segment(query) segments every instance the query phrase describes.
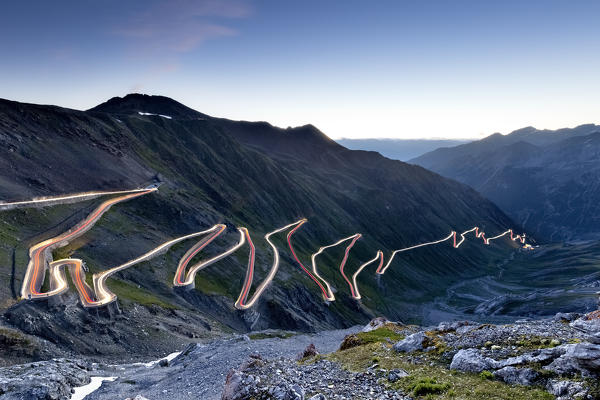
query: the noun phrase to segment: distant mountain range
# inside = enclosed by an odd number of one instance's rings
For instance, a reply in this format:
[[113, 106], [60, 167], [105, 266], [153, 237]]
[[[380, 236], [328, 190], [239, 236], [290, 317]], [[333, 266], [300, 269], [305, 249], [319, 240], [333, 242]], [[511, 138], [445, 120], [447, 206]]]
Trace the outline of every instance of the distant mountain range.
[[471, 142], [468, 140], [451, 140], [429, 139], [392, 139], [383, 138], [379, 139], [340, 139], [336, 141], [349, 149], [356, 150], [362, 150], [375, 151], [391, 159], [406, 161], [441, 147], [451, 147]]
[[596, 239], [600, 237], [600, 125], [586, 124], [572, 129], [540, 130], [530, 127], [515, 131], [507, 135], [495, 134], [478, 141], [450, 148], [440, 148], [409, 161], [469, 185], [497, 204], [510, 216], [538, 239], [549, 241]]

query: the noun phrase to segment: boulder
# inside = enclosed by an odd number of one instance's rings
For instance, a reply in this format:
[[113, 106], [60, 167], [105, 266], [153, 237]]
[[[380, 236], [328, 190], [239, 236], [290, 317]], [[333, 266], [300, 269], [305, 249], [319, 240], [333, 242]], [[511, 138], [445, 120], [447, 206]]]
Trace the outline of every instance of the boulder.
[[561, 322], [571, 322], [581, 317], [581, 314], [573, 312], [565, 313], [559, 312], [553, 317], [554, 321]]
[[228, 372], [223, 390], [221, 400], [243, 400], [248, 399], [258, 392], [257, 387], [260, 382], [260, 378], [250, 375], [238, 370], [233, 369]]
[[162, 367], [168, 367], [169, 365], [169, 360], [167, 359], [161, 359], [158, 363], [159, 366]]
[[377, 317], [370, 321], [362, 330], [362, 332], [368, 332], [382, 327], [389, 323], [390, 323], [390, 321], [383, 317]]
[[480, 324], [470, 321], [466, 321], [443, 322], [440, 323], [436, 329], [441, 332], [457, 331], [461, 328], [464, 328], [460, 330], [465, 332], [474, 329], [480, 325]]
[[391, 382], [395, 382], [404, 377], [405, 377], [409, 376], [408, 372], [402, 369], [394, 369], [389, 371], [388, 376], [388, 381]]
[[422, 331], [408, 336], [404, 339], [394, 344], [393, 349], [397, 352], [413, 352], [419, 350], [424, 350], [424, 342], [426, 338], [426, 334]]
[[513, 366], [526, 364], [529, 363], [545, 363], [550, 361], [562, 355], [567, 351], [568, 345], [564, 345], [562, 346], [558, 346], [554, 348], [549, 348], [538, 350], [528, 353], [513, 357], [508, 358], [504, 360], [498, 362], [499, 367]]
[[89, 370], [90, 366], [83, 361], [79, 360], [74, 361], [62, 359], [54, 359], [47, 361], [43, 361], [0, 368], [0, 397], [4, 400], [17, 400], [26, 399], [30, 400], [67, 399], [71, 397], [72, 388], [85, 385], [90, 382]]
[[593, 343], [600, 344], [600, 319], [596, 318], [590, 319], [587, 316], [576, 320], [570, 323], [570, 326], [574, 328], [584, 332], [588, 335], [587, 340]]
[[528, 368], [519, 368], [508, 366], [494, 372], [494, 377], [503, 381], [508, 384], [515, 384], [527, 386], [531, 386], [535, 380], [540, 376], [535, 370]]
[[278, 400], [304, 400], [305, 392], [303, 388], [296, 384], [291, 385], [282, 383], [270, 389], [269, 392], [273, 399]]
[[563, 346], [567, 349], [561, 356], [557, 358], [550, 364], [543, 368], [560, 374], [567, 374], [579, 372], [586, 377], [593, 377], [600, 376], [600, 345], [591, 343], [584, 342], [584, 343], [571, 344]]
[[450, 369], [467, 372], [479, 373], [485, 370], [491, 370], [499, 368], [498, 362], [488, 357], [484, 357], [478, 349], [462, 349], [455, 354], [450, 365]]
[[556, 400], [568, 400], [580, 398], [586, 398], [587, 392], [583, 386], [582, 382], [575, 382], [566, 380], [562, 381], [558, 380], [549, 380], [546, 386], [546, 390], [552, 395], [556, 396]]

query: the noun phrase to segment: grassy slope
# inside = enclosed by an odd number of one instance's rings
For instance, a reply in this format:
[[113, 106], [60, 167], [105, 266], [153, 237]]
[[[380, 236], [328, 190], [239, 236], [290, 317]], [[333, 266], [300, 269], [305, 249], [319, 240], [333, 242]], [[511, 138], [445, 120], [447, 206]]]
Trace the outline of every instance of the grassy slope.
[[326, 357], [339, 363], [349, 370], [358, 372], [366, 369], [376, 363], [385, 370], [402, 369], [410, 374], [394, 383], [387, 383], [390, 387], [399, 389], [417, 399], [483, 399], [506, 400], [547, 400], [555, 398], [541, 388], [510, 385], [489, 379], [489, 375], [465, 373], [449, 370], [446, 360], [442, 358], [443, 343], [437, 343], [437, 350], [432, 352], [414, 355], [392, 352], [389, 340], [397, 341], [399, 334], [387, 328], [381, 328], [374, 331], [357, 334], [364, 344], [344, 350], [340, 350]]

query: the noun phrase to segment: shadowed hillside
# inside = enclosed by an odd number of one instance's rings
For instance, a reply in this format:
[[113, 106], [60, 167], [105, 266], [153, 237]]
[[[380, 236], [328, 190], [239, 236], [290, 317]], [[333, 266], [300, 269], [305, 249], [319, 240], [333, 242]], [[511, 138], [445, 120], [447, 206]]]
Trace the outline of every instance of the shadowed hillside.
[[[283, 130], [264, 123], [230, 121], [201, 114], [163, 96], [129, 95], [106, 102], [87, 112], [1, 100], [0, 105], [0, 199], [17, 200], [36, 196], [102, 189], [128, 189], [162, 181], [160, 191], [113, 207], [87, 235], [57, 252], [84, 259], [92, 272], [117, 265], [142, 254], [168, 238], [205, 229], [219, 221], [229, 226], [228, 233], [209, 247], [200, 257], [217, 254], [236, 240], [235, 226], [248, 226], [256, 243], [258, 268], [255, 285], [264, 278], [272, 257], [262, 236], [267, 232], [306, 216], [310, 222], [294, 236], [296, 251], [306, 265], [317, 248], [359, 231], [365, 236], [351, 252], [347, 268], [349, 275], [380, 248], [388, 257], [390, 250], [444, 237], [453, 229], [464, 230], [476, 225], [493, 234], [515, 226], [497, 207], [466, 186], [419, 167], [388, 159], [374, 152], [347, 150], [310, 125]], [[484, 275], [512, 251], [508, 240], [485, 247], [473, 240], [456, 250], [448, 243], [402, 255], [384, 276], [376, 277], [373, 269], [364, 271], [359, 280], [363, 303], [350, 300], [348, 287], [337, 270], [344, 249], [332, 249], [318, 260], [323, 275], [336, 288], [338, 300], [328, 305], [322, 301], [318, 287], [293, 263], [283, 233], [275, 237], [283, 262], [275, 280], [255, 309], [242, 312], [231, 307], [242, 285], [247, 258], [245, 249], [199, 273], [195, 290], [175, 293], [170, 285], [179, 258], [193, 243], [180, 244], [167, 254], [118, 274], [107, 283], [116, 293], [129, 325], [149, 323], [144, 319], [135, 319], [136, 303], [175, 320], [203, 317], [209, 329], [287, 328], [307, 331], [362, 323], [376, 313], [407, 321], [420, 320], [428, 303], [461, 277]], [[11, 285], [18, 291], [26, 267], [28, 246], [72, 226], [98, 201], [47, 208], [10, 210], [2, 213], [0, 263], [2, 304], [12, 304]], [[46, 319], [45, 303], [17, 304], [7, 313], [10, 323], [43, 336], [55, 331], [54, 341], [64, 340], [58, 332], [75, 335], [76, 317], [88, 313], [76, 305], [74, 294], [66, 303], [68, 307]], [[48, 326], [34, 331], [23, 321], [33, 315]], [[162, 334], [172, 334], [167, 325], [156, 328]], [[182, 328], [182, 336], [193, 334]]]

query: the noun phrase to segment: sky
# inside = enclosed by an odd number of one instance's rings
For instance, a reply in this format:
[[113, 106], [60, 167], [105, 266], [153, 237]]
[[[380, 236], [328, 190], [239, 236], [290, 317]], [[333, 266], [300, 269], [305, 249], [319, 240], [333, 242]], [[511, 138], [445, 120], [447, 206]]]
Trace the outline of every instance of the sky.
[[600, 22], [600, 1], [400, 1], [316, 1], [170, 0], [36, 1], [3, 2], [0, 15], [0, 98], [86, 110], [112, 97], [134, 92], [169, 96], [203, 113], [226, 118], [268, 122], [283, 127], [313, 124], [332, 138], [480, 138], [496, 132], [506, 133], [525, 126], [550, 129], [600, 122]]

